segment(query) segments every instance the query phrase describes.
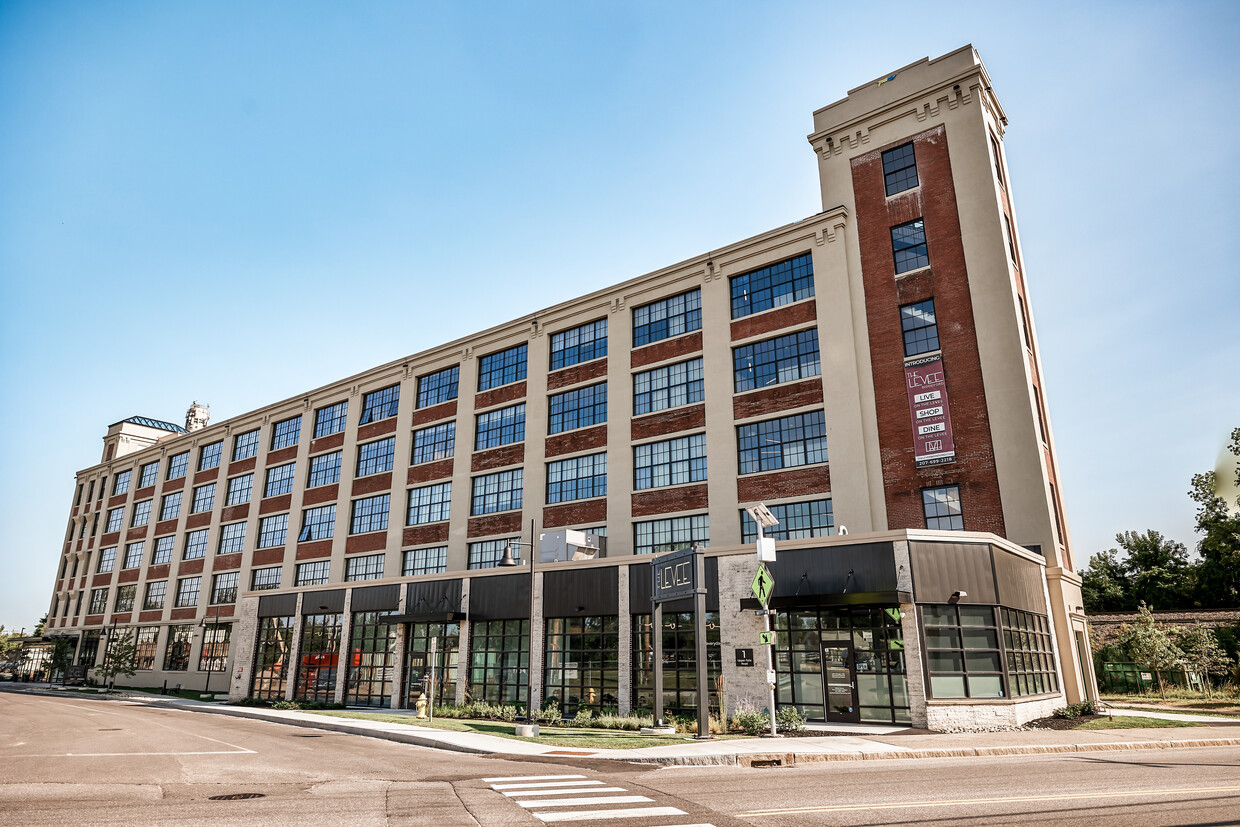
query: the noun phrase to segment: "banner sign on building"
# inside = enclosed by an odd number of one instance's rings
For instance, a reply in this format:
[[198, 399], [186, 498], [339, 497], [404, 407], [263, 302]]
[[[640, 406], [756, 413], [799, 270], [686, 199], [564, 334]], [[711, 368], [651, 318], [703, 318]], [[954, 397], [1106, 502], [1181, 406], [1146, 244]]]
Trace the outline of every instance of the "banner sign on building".
[[652, 562], [652, 601], [657, 603], [662, 601], [676, 599], [695, 595], [697, 586], [695, 556], [700, 550], [695, 547], [684, 549], [658, 556]]
[[906, 382], [914, 435], [915, 460], [918, 467], [940, 464], [955, 461], [955, 454], [943, 365], [939, 355], [905, 362]]

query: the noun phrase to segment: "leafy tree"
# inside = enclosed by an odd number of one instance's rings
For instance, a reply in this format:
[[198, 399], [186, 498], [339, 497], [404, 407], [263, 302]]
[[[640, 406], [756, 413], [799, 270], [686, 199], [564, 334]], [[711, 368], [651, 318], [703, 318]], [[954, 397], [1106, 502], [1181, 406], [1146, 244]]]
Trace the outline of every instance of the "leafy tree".
[[6, 631], [4, 626], [0, 624], [0, 662], [8, 662], [14, 658], [21, 647], [19, 633]]
[[1082, 590], [1085, 606], [1090, 612], [1109, 612], [1130, 610], [1133, 605], [1128, 592], [1128, 578], [1125, 565], [1118, 557], [1118, 553], [1114, 548], [1094, 555], [1089, 559], [1089, 567], [1080, 573], [1083, 579]]
[[1182, 544], [1163, 537], [1160, 532], [1150, 529], [1144, 535], [1130, 530], [1116, 536], [1117, 543], [1129, 553], [1126, 564], [1131, 584], [1131, 596], [1138, 604], [1143, 603], [1154, 609], [1182, 608], [1191, 598], [1193, 577], [1190, 569], [1186, 547]]
[[33, 636], [38, 637], [42, 635], [49, 615], [46, 612], [40, 619], [36, 625], [33, 632]]
[[1156, 623], [1148, 606], [1142, 602], [1138, 608], [1138, 618], [1134, 622], [1121, 625], [1116, 634], [1116, 642], [1134, 662], [1146, 665], [1154, 669], [1159, 684], [1160, 696], [1165, 700], [1165, 686], [1162, 671], [1179, 668], [1183, 665], [1184, 654], [1176, 644], [1173, 635], [1178, 635], [1181, 630], [1177, 627], [1163, 628]]
[[50, 684], [58, 672], [64, 675], [71, 664], [76, 647], [73, 639], [66, 636], [58, 636], [53, 639], [53, 647], [50, 654], [48, 679]]
[[[1240, 510], [1233, 511], [1221, 491], [1222, 487], [1214, 471], [1193, 476], [1189, 495], [1198, 505], [1196, 516], [1196, 530], [1202, 537], [1197, 548], [1201, 561], [1197, 567], [1197, 584], [1196, 595], [1198, 604], [1210, 608], [1240, 606]], [[1233, 430], [1229, 451], [1240, 457], [1240, 428]], [[1237, 484], [1240, 484], [1240, 461], [1235, 470]]]
[[1179, 646], [1183, 653], [1183, 662], [1186, 667], [1203, 675], [1208, 697], [1212, 697], [1211, 676], [1228, 674], [1232, 661], [1218, 641], [1212, 629], [1197, 623], [1187, 629], [1180, 635]]
[[118, 632], [114, 638], [109, 641], [103, 664], [98, 669], [101, 679], [105, 681], [111, 686], [117, 676], [122, 675], [131, 677], [137, 672], [137, 648], [136, 641], [132, 633], [127, 630], [123, 632]]

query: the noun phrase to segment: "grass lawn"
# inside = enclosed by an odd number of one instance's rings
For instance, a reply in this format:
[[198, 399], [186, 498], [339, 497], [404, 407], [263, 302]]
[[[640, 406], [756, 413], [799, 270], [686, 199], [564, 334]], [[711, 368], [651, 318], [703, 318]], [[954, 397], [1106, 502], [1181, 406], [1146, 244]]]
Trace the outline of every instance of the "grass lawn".
[[1206, 725], [1202, 723], [1164, 719], [1116, 715], [1111, 720], [1101, 717], [1084, 723], [1074, 728], [1078, 730], [1095, 730], [1141, 728], [1163, 728], [1196, 727]]

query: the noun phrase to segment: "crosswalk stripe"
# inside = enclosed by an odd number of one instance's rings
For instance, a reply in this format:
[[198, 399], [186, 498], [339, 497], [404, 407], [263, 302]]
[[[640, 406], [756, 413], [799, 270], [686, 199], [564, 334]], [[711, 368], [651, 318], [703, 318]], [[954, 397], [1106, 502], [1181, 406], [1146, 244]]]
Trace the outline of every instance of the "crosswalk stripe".
[[694, 823], [696, 824], [674, 825], [659, 825], [656, 827], [714, 827], [716, 826], [710, 823]]
[[483, 778], [482, 781], [487, 783], [498, 782], [542, 781], [547, 780], [574, 779], [582, 779], [586, 777], [577, 773], [572, 775], [552, 775], [530, 776], [500, 777]]
[[523, 801], [516, 802], [523, 808], [545, 807], [578, 806], [591, 806], [597, 804], [617, 804], [647, 802], [652, 802], [650, 798], [638, 795], [623, 795], [619, 796], [603, 796], [592, 798], [580, 798], [556, 800], [545, 800]]
[[666, 816], [685, 815], [684, 811], [671, 807], [645, 807], [608, 810], [573, 811], [550, 813], [532, 813], [535, 817], [544, 822], [581, 821], [594, 821], [627, 818], [644, 818], [658, 816]]
[[547, 788], [602, 785], [603, 782], [595, 780], [589, 780], [585, 781], [553, 781], [507, 784], [491, 784], [492, 788], [497, 790]]
[[592, 787], [587, 789], [581, 788], [503, 791], [502, 795], [512, 798], [518, 797], [535, 796], [576, 795], [602, 793], [628, 792], [625, 788], [613, 787]]

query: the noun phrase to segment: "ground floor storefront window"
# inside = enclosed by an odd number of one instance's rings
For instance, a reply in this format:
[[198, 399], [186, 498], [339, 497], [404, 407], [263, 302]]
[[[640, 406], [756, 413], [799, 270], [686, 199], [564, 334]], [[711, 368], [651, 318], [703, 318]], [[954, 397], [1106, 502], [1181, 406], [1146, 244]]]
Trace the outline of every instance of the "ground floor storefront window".
[[389, 706], [393, 689], [393, 665], [395, 654], [396, 626], [385, 620], [394, 612], [353, 612], [350, 640], [349, 658], [346, 679], [346, 703], [351, 705], [374, 706], [384, 707]]
[[222, 672], [226, 670], [230, 649], [231, 624], [209, 624], [204, 627], [204, 639], [200, 654], [198, 669], [205, 672]]
[[523, 705], [527, 703], [527, 678], [529, 666], [529, 645], [530, 621], [526, 620], [479, 620], [471, 623], [469, 684], [466, 699], [475, 701], [484, 700], [490, 703], [515, 704]]
[[101, 630], [90, 630], [85, 633], [81, 647], [78, 656], [78, 664], [89, 668], [94, 666], [97, 657], [101, 636]]
[[267, 700], [282, 700], [286, 693], [290, 649], [295, 628], [293, 616], [261, 618], [256, 647], [254, 674], [251, 696]]
[[164, 663], [163, 667], [165, 671], [188, 671], [193, 626], [189, 624], [179, 624], [181, 625], [170, 626], [165, 651]]
[[[663, 616], [663, 701], [665, 714], [690, 717], [696, 714], [698, 699], [696, 638], [694, 612], [673, 613], [665, 612]], [[633, 615], [633, 707], [635, 712], [650, 713], [654, 707], [654, 642], [653, 615]], [[709, 706], [712, 712], [718, 712], [718, 679], [722, 672], [719, 612], [708, 612], [705, 619], [707, 642], [707, 665]]]
[[[448, 705], [456, 703], [456, 673], [458, 661], [460, 630], [459, 623], [414, 623], [410, 624], [407, 648], [406, 667], [407, 707], [414, 708], [425, 687], [430, 688], [432, 668], [434, 677], [433, 701], [434, 705]], [[435, 655], [433, 664], [431, 656], [431, 640], [435, 642]]]
[[303, 627], [298, 668], [295, 687], [295, 698], [303, 700], [329, 702], [334, 700], [338, 669], [342, 619], [342, 613], [308, 614], [303, 619]]
[[545, 688], [544, 703], [557, 703], [565, 717], [575, 716], [582, 709], [598, 712], [618, 708], [618, 619], [615, 615], [590, 617], [550, 618], [546, 620]]

